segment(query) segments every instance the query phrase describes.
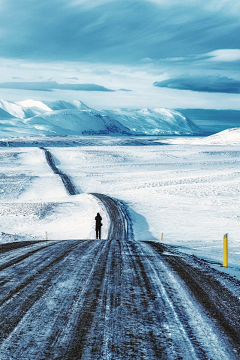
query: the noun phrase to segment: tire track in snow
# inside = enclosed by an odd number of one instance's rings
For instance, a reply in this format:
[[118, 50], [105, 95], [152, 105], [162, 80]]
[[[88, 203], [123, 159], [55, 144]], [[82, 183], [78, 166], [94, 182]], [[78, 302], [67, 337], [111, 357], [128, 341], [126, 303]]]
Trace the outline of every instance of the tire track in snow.
[[[5, 333], [5, 338], [0, 348], [0, 359], [54, 359], [59, 358], [64, 359], [65, 354], [70, 348], [71, 354], [75, 351], [77, 343], [79, 352], [87, 340], [88, 326], [91, 326], [91, 319], [98, 301], [98, 295], [104, 273], [104, 266], [108, 253], [109, 242], [103, 241], [87, 241], [83, 242], [75, 241], [59, 241], [48, 255], [51, 259], [58, 254], [54, 265], [50, 270], [47, 266], [40, 269], [42, 282], [47, 281], [48, 285], [40, 295], [30, 306], [26, 312], [19, 311], [18, 315], [21, 317], [10, 334], [7, 333], [8, 327], [4, 327]], [[27, 293], [20, 295], [13, 299], [17, 305], [19, 300], [27, 301], [28, 298]], [[31, 289], [24, 289], [29, 292], [35, 285], [39, 283], [39, 278], [32, 281]], [[9, 313], [7, 317], [16, 319], [16, 310], [15, 314]], [[33, 264], [32, 271], [35, 271]], [[79, 336], [81, 340], [79, 345]], [[73, 342], [75, 338], [78, 340]]]
[[[223, 284], [220, 277], [224, 278], [224, 274], [220, 273], [216, 270], [209, 267], [207, 263], [196, 257], [187, 255], [183, 256], [176, 256], [173, 249], [167, 245], [151, 243], [151, 246], [159, 253], [168, 251], [168, 255], [164, 256], [164, 262], [170, 265], [172, 271], [176, 272], [188, 287], [199, 303], [200, 303], [211, 318], [215, 319], [223, 330], [232, 343], [233, 346], [240, 355], [240, 299]], [[239, 286], [240, 282], [234, 279], [235, 283], [237, 281]]]
[[35, 253], [41, 250], [46, 247], [50, 246], [52, 243], [47, 244], [47, 246], [45, 242], [39, 244], [35, 244], [31, 246], [23, 247], [23, 249], [17, 250], [14, 253], [13, 251], [2, 256], [0, 260], [0, 271], [19, 262], [20, 262], [28, 257], [32, 256]]
[[19, 248], [35, 244], [38, 242], [41, 242], [41, 240], [32, 240], [28, 241], [19, 241], [15, 242], [7, 243], [0, 244], [0, 254], [7, 253], [5, 252], [11, 251], [15, 249], [19, 249]]
[[[134, 247], [139, 248], [134, 251], [139, 257], [138, 261], [142, 269], [142, 275], [146, 280], [146, 288], [150, 289], [153, 296], [155, 295], [154, 307], [153, 312], [155, 311], [157, 316], [161, 316], [163, 323], [161, 328], [166, 332], [154, 337], [158, 343], [162, 336], [169, 337], [169, 346], [161, 356], [172, 359], [220, 359], [236, 359], [236, 347], [230, 345], [231, 340], [223, 329], [222, 330], [205, 309], [201, 305], [198, 300], [181, 279], [178, 273], [174, 272], [165, 261], [165, 256], [157, 253], [150, 247], [148, 243], [134, 243]], [[191, 269], [188, 269], [194, 279], [194, 271], [195, 264], [193, 263]], [[181, 261], [177, 256], [173, 254], [177, 261]], [[160, 330], [156, 329], [154, 335]], [[222, 287], [219, 282], [219, 289]]]
[[[0, 300], [10, 293], [11, 295], [0, 307], [0, 360], [51, 360], [55, 359], [68, 360], [81, 359], [85, 360], [166, 359], [170, 360], [181, 359], [210, 359], [217, 360], [237, 358], [232, 350], [233, 346], [227, 339], [227, 333], [207, 315], [181, 279], [170, 267], [166, 261], [166, 255], [154, 250], [151, 244], [146, 244], [126, 239], [85, 241], [70, 240], [51, 242], [51, 246], [46, 247], [19, 262], [11, 265], [0, 272], [0, 278], [6, 280], [0, 295]], [[196, 266], [193, 260], [192, 267]]]
[[[74, 245], [68, 242], [64, 247], [60, 245], [56, 246], [56, 242], [53, 250], [51, 245], [47, 246], [41, 249], [41, 253], [35, 254], [28, 258], [24, 259], [20, 264], [18, 261], [0, 275], [7, 279], [2, 289], [0, 299], [1, 312], [0, 317], [1, 328], [0, 339], [4, 339], [7, 335], [13, 331], [24, 315], [32, 306], [37, 300], [41, 298], [46, 290], [51, 286], [54, 276], [59, 270], [59, 264], [61, 260], [65, 258]], [[7, 312], [8, 313], [7, 322], [5, 317]]]

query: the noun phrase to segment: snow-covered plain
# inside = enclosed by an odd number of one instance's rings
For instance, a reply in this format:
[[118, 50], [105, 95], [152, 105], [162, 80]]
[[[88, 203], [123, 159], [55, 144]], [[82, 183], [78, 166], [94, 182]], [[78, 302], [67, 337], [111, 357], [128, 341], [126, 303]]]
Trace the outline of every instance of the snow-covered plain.
[[[179, 247], [183, 251], [204, 258], [218, 268], [240, 277], [240, 240], [239, 236], [240, 224], [240, 216], [238, 210], [240, 203], [240, 176], [239, 165], [240, 145], [207, 145], [207, 139], [193, 138], [149, 138], [148, 146], [139, 145], [139, 139], [129, 138], [125, 140], [114, 137], [96, 137], [91, 139], [91, 146], [48, 147], [54, 158], [57, 167], [71, 178], [80, 194], [73, 196], [67, 195], [59, 176], [53, 173], [47, 164], [43, 151], [37, 147], [29, 147], [0, 148], [1, 181], [0, 194], [0, 226], [3, 233], [2, 241], [12, 240], [16, 232], [16, 238], [44, 238], [46, 230], [50, 239], [67, 239], [94, 238], [94, 217], [98, 211], [103, 215], [103, 238], [106, 237], [109, 219], [99, 203], [89, 193], [96, 192], [106, 194], [123, 201], [127, 204], [133, 223], [136, 240], [152, 240], [159, 241], [163, 232], [163, 242]], [[229, 269], [222, 268], [222, 238], [226, 232], [229, 236]], [[95, 139], [97, 145], [93, 145]]]

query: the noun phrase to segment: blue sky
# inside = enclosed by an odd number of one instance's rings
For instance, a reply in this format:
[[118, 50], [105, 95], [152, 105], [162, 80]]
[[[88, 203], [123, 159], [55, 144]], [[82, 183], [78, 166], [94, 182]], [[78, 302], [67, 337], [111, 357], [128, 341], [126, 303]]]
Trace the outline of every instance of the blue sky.
[[15, 101], [29, 97], [37, 99], [79, 99], [85, 101], [88, 105], [99, 108], [124, 107], [216, 108], [231, 109], [240, 109], [240, 4], [238, 0], [181, 0], [88, 0], [20, 0], [0, 0], [0, 61], [1, 65], [0, 80], [0, 97]]

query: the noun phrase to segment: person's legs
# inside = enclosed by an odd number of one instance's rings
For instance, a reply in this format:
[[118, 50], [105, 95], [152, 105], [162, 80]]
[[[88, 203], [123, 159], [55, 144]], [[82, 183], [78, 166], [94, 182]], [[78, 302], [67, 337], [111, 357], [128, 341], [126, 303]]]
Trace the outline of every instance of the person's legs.
[[96, 227], [96, 239], [98, 239], [98, 229]]
[[99, 239], [101, 239], [101, 226], [99, 229]]

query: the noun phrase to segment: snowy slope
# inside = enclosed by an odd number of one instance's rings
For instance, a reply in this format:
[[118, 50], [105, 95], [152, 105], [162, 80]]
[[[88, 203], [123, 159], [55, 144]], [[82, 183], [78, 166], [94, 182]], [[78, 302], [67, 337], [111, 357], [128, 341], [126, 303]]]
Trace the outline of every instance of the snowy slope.
[[236, 128], [231, 128], [220, 132], [216, 134], [209, 136], [203, 139], [198, 141], [200, 144], [211, 145], [236, 145], [240, 145], [240, 127], [234, 127]]
[[67, 109], [82, 110], [86, 110], [91, 109], [82, 102], [78, 100], [75, 100], [71, 102], [61, 101], [63, 100], [56, 100], [58, 101], [54, 101], [50, 102], [44, 101], [44, 104], [46, 104], [46, 106], [53, 110], [62, 110]]
[[47, 135], [51, 134], [60, 135], [83, 135], [106, 134], [118, 135], [121, 134], [130, 134], [129, 130], [117, 121], [113, 120], [106, 116], [94, 113], [88, 110], [55, 110], [57, 111], [48, 112], [40, 116], [36, 116], [32, 118], [26, 120], [26, 124], [39, 132], [39, 134], [43, 134]]
[[131, 110], [126, 109], [120, 110], [108, 110], [98, 111], [90, 108], [80, 101], [76, 100], [69, 102], [60, 100], [56, 101], [43, 102], [29, 99], [15, 103], [3, 100], [0, 100], [0, 137], [15, 137], [41, 135], [141, 135], [186, 135], [201, 134], [201, 130], [188, 119], [176, 111], [165, 109], [153, 109]]
[[19, 105], [15, 103], [3, 100], [2, 98], [0, 101], [0, 108], [9, 114], [10, 116], [20, 118], [24, 118], [25, 116], [25, 114], [22, 107]]
[[35, 110], [37, 112], [43, 112], [43, 113], [47, 111], [51, 111], [52, 109], [42, 102], [41, 101], [37, 101], [30, 99], [29, 100], [21, 101], [16, 104], [18, 104], [22, 106], [24, 108]]
[[156, 108], [154, 109], [147, 109], [135, 110], [125, 109], [113, 111], [105, 111], [105, 113], [121, 122], [121, 123], [129, 128], [133, 133], [138, 135], [142, 134], [147, 135], [181, 135], [200, 134], [201, 130], [190, 120], [178, 112], [172, 110], [161, 108]]
[[[6, 118], [13, 117], [15, 117], [21, 119], [29, 118], [39, 114], [45, 113], [47, 111], [53, 111], [47, 105], [40, 101], [31, 100], [31, 99], [18, 102], [15, 103], [1, 99], [0, 102], [0, 109], [1, 113], [2, 111], [6, 112]], [[2, 115], [1, 118], [3, 119]]]
[[13, 117], [13, 115], [12, 115], [6, 111], [4, 109], [0, 108], [0, 119], [5, 120], [5, 119], [9, 119]]

